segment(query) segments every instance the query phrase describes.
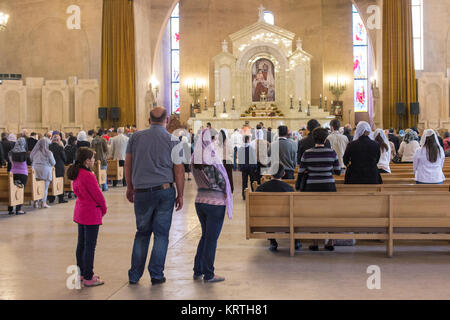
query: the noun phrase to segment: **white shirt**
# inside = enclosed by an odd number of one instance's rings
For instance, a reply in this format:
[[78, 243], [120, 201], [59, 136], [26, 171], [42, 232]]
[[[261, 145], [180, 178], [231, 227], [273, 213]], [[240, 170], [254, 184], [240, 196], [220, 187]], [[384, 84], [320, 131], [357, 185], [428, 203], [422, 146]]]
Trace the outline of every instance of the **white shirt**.
[[414, 140], [407, 144], [406, 142], [402, 142], [399, 149], [398, 154], [402, 159], [402, 162], [413, 162], [414, 158], [414, 156], [417, 150], [421, 148], [418, 142]]
[[337, 131], [334, 131], [329, 135], [327, 139], [330, 143], [331, 147], [336, 153], [338, 157], [341, 168], [345, 168], [344, 162], [343, 161], [343, 157], [345, 153], [347, 147], [349, 143], [349, 141], [347, 137]]
[[233, 149], [237, 147], [237, 148], [241, 148], [239, 147], [243, 146], [243, 138], [242, 134], [240, 134], [238, 130], [231, 135], [231, 141]]
[[111, 146], [109, 151], [112, 158], [112, 159], [117, 160], [125, 160], [126, 155], [126, 151], [128, 144], [129, 138], [122, 134], [119, 134], [119, 135], [115, 137], [110, 139], [110, 142]]
[[378, 163], [378, 168], [383, 170], [389, 173], [391, 173], [390, 167], [391, 157], [391, 149], [389, 145], [388, 146], [388, 150], [380, 150], [381, 154], [380, 159]]
[[446, 179], [442, 169], [444, 165], [445, 159], [445, 155], [443, 149], [439, 145], [440, 152], [438, 156], [436, 163], [432, 163], [428, 160], [426, 147], [420, 148], [416, 153], [414, 157], [414, 162], [413, 166], [415, 174], [415, 181], [423, 183], [443, 183]]

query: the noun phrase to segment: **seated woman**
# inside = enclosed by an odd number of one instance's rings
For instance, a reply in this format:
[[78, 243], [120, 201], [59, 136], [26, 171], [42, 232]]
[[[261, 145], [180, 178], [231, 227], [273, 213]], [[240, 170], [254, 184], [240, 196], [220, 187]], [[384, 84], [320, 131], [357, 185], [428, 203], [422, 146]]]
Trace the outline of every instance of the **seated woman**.
[[417, 141], [418, 137], [416, 132], [413, 130], [408, 130], [405, 134], [403, 141], [400, 146], [398, 153], [399, 157], [403, 160], [400, 161], [403, 163], [412, 163], [416, 152], [420, 147], [419, 143]]
[[[285, 174], [285, 169], [282, 164], [278, 164], [278, 168], [277, 173], [273, 174], [271, 180], [259, 186], [256, 190], [256, 192], [272, 192], [276, 193], [281, 192], [294, 192], [294, 189], [288, 184], [282, 181]], [[270, 251], [277, 251], [278, 245], [277, 241], [274, 239], [269, 239], [270, 243]], [[301, 247], [300, 240], [295, 240], [295, 247], [298, 251]], [[277, 164], [274, 165], [276, 168]]]
[[421, 148], [415, 153], [413, 164], [413, 168], [415, 175], [416, 184], [442, 184], [445, 180], [445, 176], [442, 169], [445, 161], [445, 154], [439, 143], [436, 133], [433, 130], [429, 129], [423, 133], [421, 140]]
[[374, 134], [375, 138], [375, 142], [379, 143], [380, 148], [380, 152], [381, 154], [380, 159], [378, 163], [378, 168], [380, 173], [386, 173], [390, 174], [391, 172], [390, 168], [391, 154], [391, 147], [389, 141], [386, 136], [384, 131], [381, 129], [377, 129]]
[[380, 146], [374, 140], [373, 134], [370, 125], [366, 122], [363, 121], [358, 124], [353, 141], [348, 145], [343, 158], [344, 163], [347, 168], [345, 179], [345, 184], [382, 184], [381, 176], [378, 171], [378, 165], [381, 155]]
[[[341, 168], [337, 154], [333, 149], [325, 147], [325, 143], [328, 136], [328, 130], [320, 127], [315, 129], [312, 134], [315, 143], [315, 147], [304, 152], [302, 157], [300, 163], [296, 185], [296, 190], [307, 192], [336, 192], [336, 187], [333, 173], [340, 176]], [[318, 240], [314, 240], [313, 245], [309, 247], [311, 251], [319, 251]], [[334, 244], [333, 240], [329, 240], [328, 245], [325, 246], [325, 250], [334, 251]], [[306, 180], [305, 186], [304, 190], [301, 190], [301, 180]]]

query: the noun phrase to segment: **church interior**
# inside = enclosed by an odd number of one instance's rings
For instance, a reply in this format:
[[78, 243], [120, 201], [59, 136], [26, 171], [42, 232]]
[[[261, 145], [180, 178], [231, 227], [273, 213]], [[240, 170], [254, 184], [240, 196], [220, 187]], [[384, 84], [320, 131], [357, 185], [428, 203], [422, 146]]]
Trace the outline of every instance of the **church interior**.
[[[0, 163], [0, 300], [219, 300], [445, 300], [450, 298], [450, 277], [446, 271], [450, 260], [450, 196], [450, 163], [443, 159], [438, 172], [448, 179], [420, 186], [416, 162], [405, 160], [410, 136], [417, 140], [417, 150], [429, 150], [423, 141], [431, 134], [441, 141], [443, 158], [450, 157], [450, 0], [44, 0], [0, 0], [0, 132], [2, 136]], [[216, 248], [215, 269], [227, 280], [217, 284], [193, 281], [192, 273], [199, 240], [204, 236], [197, 209], [198, 178], [186, 163], [183, 209], [173, 212], [164, 272], [168, 282], [156, 287], [146, 269], [138, 286], [133, 285], [128, 273], [136, 229], [135, 204], [129, 202], [127, 164], [133, 139], [153, 126], [155, 111], [167, 115], [167, 131], [194, 150], [194, 136], [204, 138], [204, 128], [219, 131], [231, 140], [240, 133], [231, 158], [231, 174], [224, 180], [234, 182], [232, 219], [225, 218]], [[389, 148], [388, 170], [378, 164], [383, 183], [372, 186], [362, 183], [348, 184], [347, 173], [356, 160], [342, 167], [342, 175], [333, 179], [338, 191], [334, 194], [294, 192], [281, 196], [256, 194], [254, 187], [274, 178], [262, 173], [249, 183], [236, 165], [238, 149], [247, 147], [243, 140], [275, 142], [267, 134], [267, 127], [283, 139], [280, 128], [286, 127], [298, 156], [302, 139], [314, 136], [310, 121], [317, 120], [322, 128], [354, 138], [362, 122], [369, 125], [372, 136], [381, 130], [381, 150]], [[97, 288], [86, 288], [71, 277], [77, 266], [76, 250], [79, 233], [73, 217], [82, 198], [78, 193], [76, 180], [69, 179], [70, 166], [75, 166], [80, 142], [89, 142], [97, 157], [100, 153], [93, 144], [99, 138], [105, 140], [105, 158], [91, 167], [108, 207], [99, 231], [95, 252], [95, 271], [105, 283]], [[25, 167], [25, 182], [16, 177], [14, 151], [20, 149], [19, 139], [25, 138], [28, 157], [36, 152], [29, 139], [39, 147], [44, 139], [49, 145], [60, 144], [65, 152], [62, 175], [54, 163], [48, 184], [31, 161]], [[327, 241], [329, 233], [337, 240], [332, 252], [308, 250], [312, 240]], [[127, 136], [126, 155], [115, 156], [113, 142], [119, 136]], [[291, 173], [299, 178], [304, 158], [300, 156]], [[277, 248], [268, 250], [271, 236], [278, 240]], [[285, 182], [295, 187], [295, 176]]]

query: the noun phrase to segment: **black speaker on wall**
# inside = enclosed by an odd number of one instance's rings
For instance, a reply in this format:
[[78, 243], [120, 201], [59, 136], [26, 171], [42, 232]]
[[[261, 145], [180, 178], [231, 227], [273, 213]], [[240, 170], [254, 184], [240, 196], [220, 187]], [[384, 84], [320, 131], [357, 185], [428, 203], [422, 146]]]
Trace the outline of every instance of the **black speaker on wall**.
[[406, 115], [406, 104], [404, 103], [397, 103], [396, 108], [396, 114], [400, 116]]
[[102, 108], [98, 108], [98, 118], [103, 121], [107, 120], [107, 108], [101, 107]]
[[419, 115], [420, 113], [420, 104], [417, 102], [413, 103], [411, 103], [410, 107], [410, 111], [411, 115]]
[[113, 121], [119, 121], [120, 119], [120, 108], [116, 107], [112, 107], [114, 108], [111, 108], [110, 113], [110, 119]]

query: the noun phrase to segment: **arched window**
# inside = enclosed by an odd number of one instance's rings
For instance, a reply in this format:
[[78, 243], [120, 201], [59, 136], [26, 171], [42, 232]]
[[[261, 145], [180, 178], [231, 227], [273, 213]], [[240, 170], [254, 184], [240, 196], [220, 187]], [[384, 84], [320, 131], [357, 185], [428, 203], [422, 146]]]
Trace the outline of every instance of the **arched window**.
[[171, 68], [171, 106], [172, 114], [180, 114], [180, 44], [180, 25], [179, 2], [175, 7], [171, 15], [169, 23], [170, 25], [170, 33], [171, 37], [170, 46], [171, 60], [170, 58]]
[[368, 61], [368, 34], [364, 24], [355, 6], [353, 4], [353, 42], [354, 76], [354, 106], [355, 112], [368, 112]]
[[424, 41], [423, 37], [424, 31], [423, 8], [423, 0], [411, 0], [412, 17], [413, 31], [414, 58], [415, 68], [417, 70], [424, 70]]
[[264, 21], [269, 24], [274, 25], [274, 14], [270, 11], [265, 11], [264, 14]]

